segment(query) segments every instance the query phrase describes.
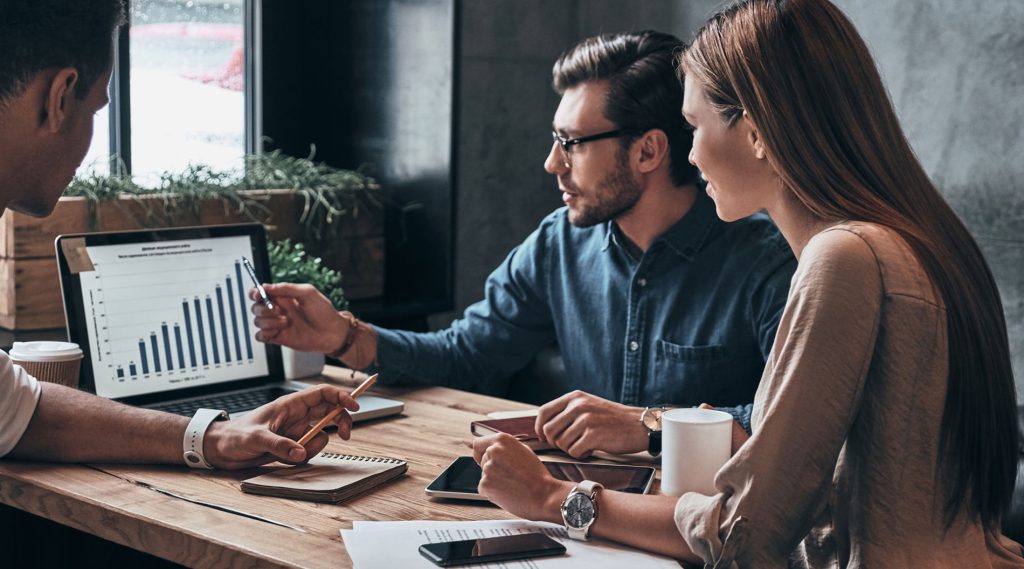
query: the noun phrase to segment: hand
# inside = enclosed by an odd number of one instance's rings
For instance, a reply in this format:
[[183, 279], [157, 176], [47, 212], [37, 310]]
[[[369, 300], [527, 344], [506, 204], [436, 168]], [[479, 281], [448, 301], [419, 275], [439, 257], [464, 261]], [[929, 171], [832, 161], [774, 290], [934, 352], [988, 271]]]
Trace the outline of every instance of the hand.
[[265, 290], [274, 303], [274, 309], [269, 309], [262, 304], [255, 289], [250, 290], [249, 298], [255, 302], [252, 308], [258, 330], [255, 338], [264, 342], [284, 345], [302, 351], [332, 353], [341, 347], [350, 330], [350, 322], [336, 311], [330, 301], [312, 285], [282, 283], [264, 285]]
[[575, 458], [587, 457], [595, 450], [618, 454], [637, 452], [648, 449], [648, 431], [639, 420], [643, 409], [620, 404], [577, 390], [555, 399], [540, 408], [535, 425], [536, 431], [541, 440], [564, 451]]
[[[732, 426], [732, 447], [731, 451], [734, 456], [739, 449], [750, 437], [739, 422], [734, 420]], [[706, 403], [702, 403], [698, 408], [707, 409], [714, 409], [716, 408]]]
[[572, 483], [557, 480], [553, 478], [531, 449], [510, 435], [502, 433], [476, 438], [473, 445], [474, 458], [481, 467], [482, 475], [478, 488], [481, 495], [507, 511], [525, 519], [550, 521], [557, 523], [561, 521], [559, 505], [573, 487]]
[[[321, 385], [282, 397], [251, 412], [239, 419], [212, 423], [204, 440], [204, 455], [210, 463], [219, 468], [230, 469], [249, 468], [278, 460], [289, 463], [301, 463], [320, 452], [328, 443], [328, 435], [321, 431], [304, 447], [296, 442], [317, 421], [340, 405], [351, 411], [358, 410], [358, 404], [347, 392], [336, 386]], [[340, 413], [334, 421], [338, 428], [338, 435], [348, 441], [351, 431], [351, 416], [347, 413]]]

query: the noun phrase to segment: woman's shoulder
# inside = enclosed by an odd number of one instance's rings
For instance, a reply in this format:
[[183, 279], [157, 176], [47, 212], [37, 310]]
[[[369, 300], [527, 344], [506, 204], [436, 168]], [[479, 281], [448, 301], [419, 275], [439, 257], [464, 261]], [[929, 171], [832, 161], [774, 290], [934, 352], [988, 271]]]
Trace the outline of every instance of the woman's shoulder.
[[893, 229], [880, 224], [858, 221], [847, 221], [832, 226], [815, 235], [808, 243], [801, 258], [801, 266], [806, 262], [811, 265], [830, 267], [842, 272], [847, 278], [880, 278], [884, 294], [914, 297], [935, 304], [941, 304], [928, 276], [916, 255], [903, 237]]

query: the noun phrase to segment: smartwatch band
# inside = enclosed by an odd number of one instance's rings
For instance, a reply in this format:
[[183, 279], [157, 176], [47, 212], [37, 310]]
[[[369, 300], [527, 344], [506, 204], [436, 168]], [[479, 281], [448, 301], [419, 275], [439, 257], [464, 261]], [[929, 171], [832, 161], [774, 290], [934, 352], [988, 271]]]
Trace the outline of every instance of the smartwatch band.
[[191, 468], [212, 470], [214, 467], [206, 459], [203, 453], [203, 441], [210, 424], [215, 421], [230, 419], [227, 411], [202, 408], [198, 410], [189, 423], [184, 434], [183, 445], [183, 457], [185, 464]]

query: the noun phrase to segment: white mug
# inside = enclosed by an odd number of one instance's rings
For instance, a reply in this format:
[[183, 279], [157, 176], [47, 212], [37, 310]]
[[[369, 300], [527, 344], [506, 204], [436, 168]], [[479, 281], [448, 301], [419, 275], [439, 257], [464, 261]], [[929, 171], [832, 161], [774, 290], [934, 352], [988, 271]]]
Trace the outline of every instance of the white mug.
[[731, 456], [731, 439], [733, 416], [718, 410], [691, 408], [678, 408], [669, 410], [662, 415], [662, 450], [661, 493], [678, 496], [688, 492], [697, 492], [708, 495], [715, 495], [714, 478], [717, 472]]

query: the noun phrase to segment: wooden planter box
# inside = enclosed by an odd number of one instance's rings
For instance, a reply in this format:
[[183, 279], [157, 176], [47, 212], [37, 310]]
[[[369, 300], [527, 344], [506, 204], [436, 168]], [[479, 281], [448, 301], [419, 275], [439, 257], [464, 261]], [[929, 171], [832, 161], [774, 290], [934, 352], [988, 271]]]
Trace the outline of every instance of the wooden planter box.
[[[0, 312], [0, 328], [28, 330], [64, 327], [65, 323], [53, 240], [60, 234], [135, 229], [167, 226], [158, 221], [146, 223], [146, 207], [136, 198], [126, 198], [99, 204], [93, 214], [85, 198], [61, 197], [51, 216], [38, 218], [8, 210], [0, 219]], [[384, 246], [383, 215], [382, 211], [365, 208], [349, 223], [345, 223], [330, 243], [306, 245], [312, 251], [324, 251], [324, 264], [342, 272], [346, 297], [350, 299], [374, 298], [383, 295]], [[270, 239], [289, 239], [307, 243], [305, 229], [299, 222], [304, 204], [303, 198], [290, 190], [269, 190], [250, 193], [272, 213], [266, 224]], [[218, 201], [202, 203], [199, 213], [176, 218], [174, 226], [229, 224], [251, 222], [250, 218]], [[155, 203], [159, 203], [158, 198], [144, 198]]]

